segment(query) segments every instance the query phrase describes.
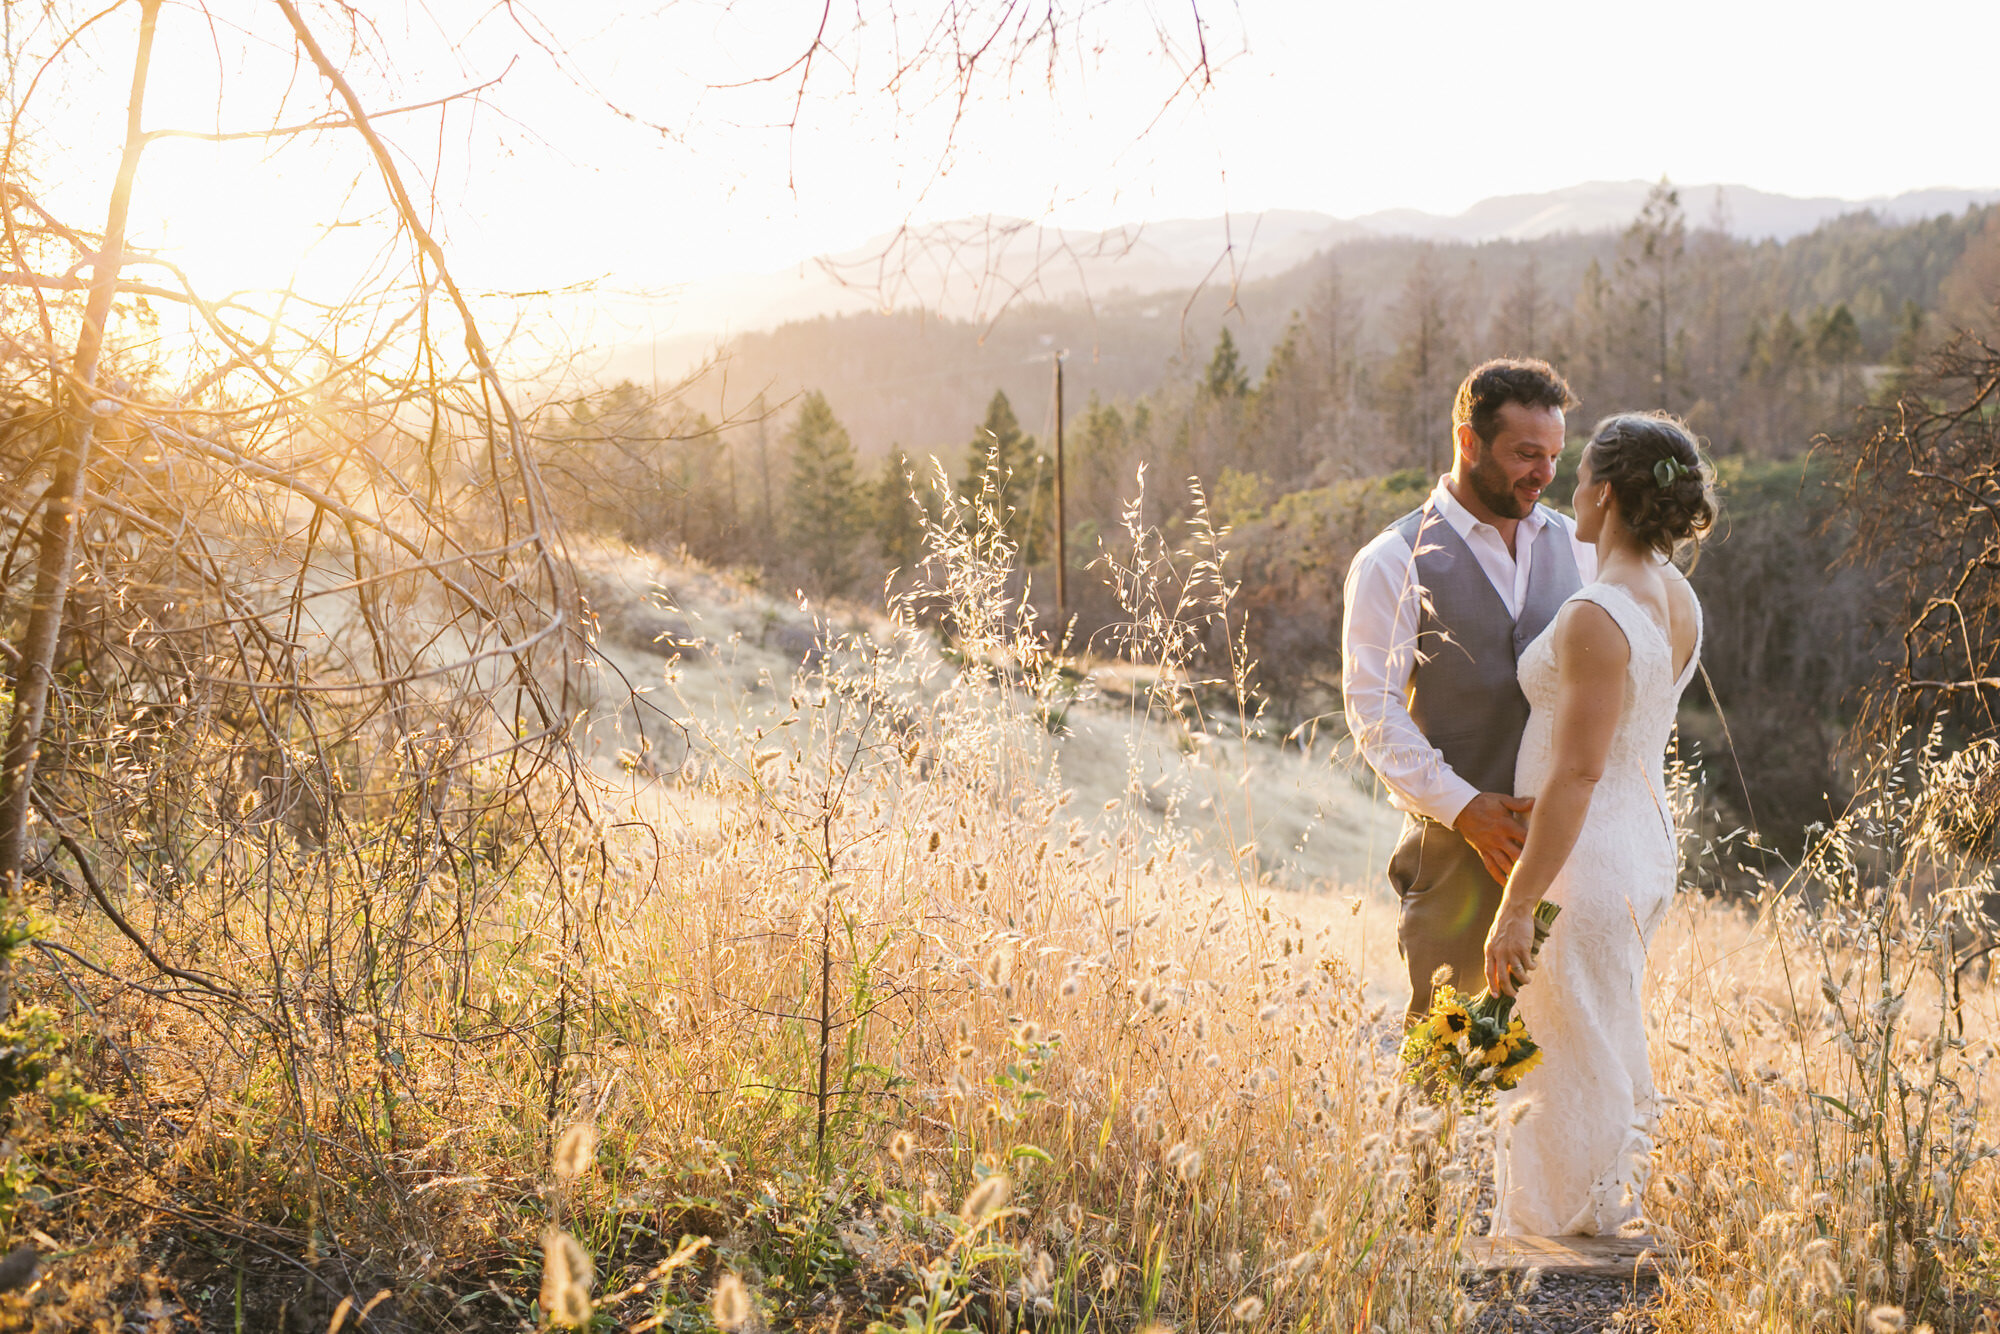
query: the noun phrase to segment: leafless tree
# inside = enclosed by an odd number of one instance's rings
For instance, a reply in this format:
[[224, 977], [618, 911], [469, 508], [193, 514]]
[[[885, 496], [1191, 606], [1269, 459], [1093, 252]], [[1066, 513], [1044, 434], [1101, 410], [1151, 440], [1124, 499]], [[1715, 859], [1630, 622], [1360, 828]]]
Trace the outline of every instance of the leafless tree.
[[[373, 1176], [382, 1208], [401, 1192], [391, 1166], [409, 1133], [394, 1044], [508, 1039], [528, 1046], [545, 1081], [544, 1118], [554, 1122], [577, 1008], [591, 1003], [577, 979], [591, 909], [563, 872], [594, 853], [607, 859], [575, 735], [591, 626], [538, 463], [554, 395], [529, 405], [486, 328], [491, 301], [466, 290], [441, 239], [436, 181], [384, 129], [396, 116], [456, 114], [485, 106], [496, 77], [383, 106], [364, 76], [394, 65], [391, 43], [357, 7], [296, 0], [225, 17], [132, 0], [47, 33], [23, 69], [0, 158], [0, 651], [12, 696], [0, 801], [0, 880], [12, 896], [34, 887], [88, 897], [152, 970], [144, 976], [73, 958], [111, 989], [190, 1009], [233, 1044], [240, 1034], [284, 1052], [299, 1154], [316, 1209], [372, 1208], [371, 1192], [333, 1189], [316, 1108], [368, 1103], [368, 1115], [342, 1119], [340, 1181]], [[209, 291], [168, 257], [131, 244], [135, 180], [148, 153], [169, 139], [240, 145], [274, 160], [297, 154], [352, 183], [345, 211], [324, 225], [365, 229], [380, 243], [331, 290]], [[432, 976], [468, 969], [498, 895], [539, 879], [554, 906], [536, 928], [554, 943], [563, 981], [551, 1011], [469, 1017], [466, 1033], [400, 1034], [390, 1019], [393, 993], [419, 965]], [[46, 202], [31, 173], [36, 97], [53, 88], [86, 33], [94, 53], [128, 63], [121, 159], [101, 223], [81, 223]], [[915, 54], [899, 51], [891, 95], [940, 81], [962, 101], [986, 79], [1016, 77], [1038, 52], [1051, 59], [1092, 7], [946, 3], [924, 18]], [[218, 91], [214, 128], [153, 124], [154, 38], [166, 23], [209, 23], [289, 74], [270, 103], [252, 107]], [[770, 78], [796, 79], [795, 124], [818, 71], [843, 39], [829, 3], [800, 57]], [[502, 6], [526, 46], [550, 58], [581, 89], [596, 91], [555, 31], [519, 5]], [[311, 1058], [323, 1036], [364, 1020], [377, 1057], [372, 1070]], [[611, 108], [670, 134], [669, 118]], [[1207, 77], [1204, 50], [1190, 62], [1187, 86]]]
[[[139, 3], [122, 160], [101, 231], [60, 220], [17, 174], [5, 179], [6, 413], [7, 639], [14, 694], [0, 798], [0, 879], [15, 887], [59, 847], [93, 883], [130, 877], [131, 839], [116, 836], [142, 809], [161, 858], [154, 881], [198, 875], [185, 858], [221, 836], [272, 823], [321, 846], [339, 826], [404, 807], [450, 842], [483, 819], [526, 810], [529, 789], [555, 779], [554, 809], [576, 793], [568, 734], [577, 692], [570, 665], [585, 627], [515, 396], [398, 160], [307, 14], [289, 0], [277, 4], [302, 65], [325, 91], [322, 109], [299, 124], [207, 132], [147, 125], [146, 104], [159, 0]], [[136, 173], [150, 145], [184, 136], [254, 140], [273, 152], [338, 135], [360, 149], [390, 219], [383, 268], [342, 300], [298, 290], [221, 296], [202, 291], [166, 257], [132, 249], [125, 235]]]
[[1989, 736], [2000, 730], [2000, 345], [1969, 330], [1958, 335], [1902, 380], [1892, 400], [1868, 429], [1827, 447], [1843, 473], [1845, 507], [1835, 522], [1851, 526], [1851, 558], [1880, 571], [1897, 597], [1902, 653], [1893, 670], [1893, 688], [1871, 699], [1867, 720], [1890, 730], [1945, 721], [1963, 736]]

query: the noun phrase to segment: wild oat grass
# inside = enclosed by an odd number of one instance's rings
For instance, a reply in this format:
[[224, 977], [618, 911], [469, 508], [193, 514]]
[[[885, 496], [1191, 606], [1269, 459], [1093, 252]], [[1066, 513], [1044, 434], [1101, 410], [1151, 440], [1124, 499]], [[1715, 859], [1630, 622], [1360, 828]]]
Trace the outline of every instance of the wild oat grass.
[[1882, 783], [1833, 827], [1817, 831], [1800, 867], [1737, 911], [1686, 899], [1653, 954], [1654, 1063], [1667, 1100], [1649, 1209], [1659, 1233], [1682, 1251], [1664, 1283], [1661, 1328], [1877, 1329], [1895, 1327], [1990, 1328], [2000, 1316], [1995, 1219], [2000, 1218], [1995, 1061], [2000, 1006], [1986, 966], [1994, 869], [1952, 838], [1934, 800], [1952, 771], [1930, 751], [1900, 757], [1901, 780]]
[[[1350, 916], [1312, 911], [1245, 855], [1197, 857], [1187, 821], [1220, 818], [1215, 807], [1156, 815], [1136, 789], [1077, 810], [1046, 709], [1072, 686], [1007, 583], [1009, 552], [944, 530], [937, 583], [873, 634], [840, 637], [760, 714], [681, 714], [689, 751], [652, 818], [624, 792], [529, 840], [501, 828], [413, 829], [388, 818], [336, 851], [280, 840], [220, 850], [209, 876], [166, 892], [116, 886], [128, 916], [165, 957], [190, 960], [235, 1002], [165, 981], [92, 911], [63, 903], [43, 985], [113, 1104], [88, 1126], [48, 1128], [38, 1147], [62, 1191], [37, 1217], [81, 1239], [80, 1208], [159, 1254], [181, 1247], [180, 1301], [223, 1328], [287, 1283], [318, 1326], [390, 1289], [395, 1320], [423, 1327], [725, 1328], [1450, 1330], [1474, 1317], [1456, 1266], [1489, 1170], [1493, 1123], [1426, 1108], [1398, 1078], [1399, 1017], [1351, 967]], [[1646, 1214], [1670, 1252], [1658, 1315], [1661, 1329], [1854, 1329], [1891, 1319], [1969, 1329], [1994, 1285], [1993, 995], [1975, 964], [1975, 864], [1911, 850], [1933, 840], [1900, 788], [1824, 835], [1800, 873], [1746, 909], [1687, 897], [1656, 946], [1649, 1009], [1665, 1109]], [[1152, 656], [1156, 692], [1132, 705], [1188, 726], [1192, 665], [1185, 600], [1158, 611], [1159, 568], [1141, 555], [1122, 567], [1138, 657]], [[116, 1248], [127, 1291], [146, 1267], [117, 1240], [55, 1266], [66, 1293]], [[72, 1318], [46, 1288], [19, 1305], [46, 1329]]]

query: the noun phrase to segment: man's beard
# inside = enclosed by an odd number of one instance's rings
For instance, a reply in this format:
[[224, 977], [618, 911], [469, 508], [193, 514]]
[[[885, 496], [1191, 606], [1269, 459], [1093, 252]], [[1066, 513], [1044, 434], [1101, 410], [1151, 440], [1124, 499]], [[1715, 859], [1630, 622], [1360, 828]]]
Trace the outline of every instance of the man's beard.
[[1490, 453], [1483, 452], [1480, 460], [1467, 475], [1468, 485], [1480, 501], [1497, 516], [1517, 520], [1526, 518], [1533, 510], [1534, 502], [1522, 499], [1513, 488], [1505, 473], [1492, 459]]

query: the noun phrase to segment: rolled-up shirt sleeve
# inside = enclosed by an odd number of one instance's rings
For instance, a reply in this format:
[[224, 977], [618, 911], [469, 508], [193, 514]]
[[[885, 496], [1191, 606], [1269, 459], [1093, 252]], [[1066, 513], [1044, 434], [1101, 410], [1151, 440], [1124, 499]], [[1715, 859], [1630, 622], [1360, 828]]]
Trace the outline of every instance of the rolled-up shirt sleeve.
[[1346, 723], [1359, 751], [1388, 788], [1393, 805], [1450, 826], [1479, 790], [1455, 773], [1417, 727], [1408, 711], [1408, 689], [1416, 662], [1421, 595], [1408, 542], [1391, 530], [1381, 534], [1354, 557], [1345, 584], [1342, 635], [1342, 690]]

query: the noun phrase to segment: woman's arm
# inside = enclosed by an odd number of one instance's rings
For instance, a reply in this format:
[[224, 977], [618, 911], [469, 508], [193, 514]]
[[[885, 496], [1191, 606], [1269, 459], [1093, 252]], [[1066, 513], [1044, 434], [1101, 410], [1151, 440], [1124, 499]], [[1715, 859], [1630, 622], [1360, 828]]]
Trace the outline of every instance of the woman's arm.
[[1524, 850], [1507, 881], [1503, 900], [1486, 942], [1487, 986], [1497, 994], [1511, 994], [1532, 969], [1533, 910], [1567, 859], [1582, 828], [1596, 783], [1602, 776], [1624, 700], [1630, 646], [1613, 618], [1596, 603], [1580, 600], [1566, 606], [1555, 627], [1559, 687], [1553, 731], [1553, 766], [1537, 798]]

